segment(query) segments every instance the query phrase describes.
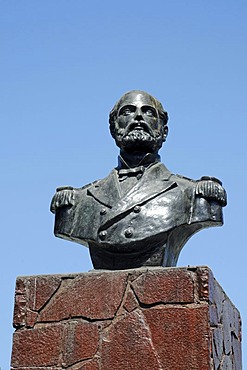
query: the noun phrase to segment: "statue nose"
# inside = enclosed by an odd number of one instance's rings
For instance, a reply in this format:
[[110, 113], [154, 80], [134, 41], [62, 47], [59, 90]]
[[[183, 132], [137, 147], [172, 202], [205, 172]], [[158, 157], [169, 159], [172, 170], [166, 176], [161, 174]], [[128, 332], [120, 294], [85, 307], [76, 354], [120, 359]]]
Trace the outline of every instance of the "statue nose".
[[137, 108], [135, 116], [135, 120], [139, 121], [144, 119], [143, 118], [142, 112], [139, 108], [138, 110]]
[[138, 121], [141, 121], [143, 119], [142, 115], [136, 115], [135, 119]]

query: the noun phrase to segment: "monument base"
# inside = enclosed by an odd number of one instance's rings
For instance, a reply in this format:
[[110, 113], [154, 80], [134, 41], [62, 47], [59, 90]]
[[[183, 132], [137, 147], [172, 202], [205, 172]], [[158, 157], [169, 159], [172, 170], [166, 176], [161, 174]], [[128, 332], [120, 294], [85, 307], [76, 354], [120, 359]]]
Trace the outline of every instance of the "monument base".
[[22, 277], [17, 278], [14, 315], [14, 326], [16, 330], [14, 334], [11, 368], [23, 370], [149, 370], [184, 370], [241, 369], [241, 325], [239, 313], [214, 278], [209, 268], [204, 267], [186, 268], [142, 268], [133, 270], [111, 271], [96, 271], [78, 274]]

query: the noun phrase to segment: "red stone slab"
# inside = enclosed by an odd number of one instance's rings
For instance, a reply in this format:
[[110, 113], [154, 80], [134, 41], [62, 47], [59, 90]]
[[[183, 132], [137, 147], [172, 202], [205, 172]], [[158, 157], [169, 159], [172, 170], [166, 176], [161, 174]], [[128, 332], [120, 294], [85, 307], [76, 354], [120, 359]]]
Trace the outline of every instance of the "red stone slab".
[[215, 279], [211, 271], [206, 267], [196, 267], [194, 268], [158, 268], [116, 271], [102, 271], [79, 274], [27, 277], [17, 278], [14, 317], [14, 324], [16, 328], [14, 335], [12, 357], [12, 370], [151, 370], [184, 370], [241, 369], [241, 322], [239, 313]]

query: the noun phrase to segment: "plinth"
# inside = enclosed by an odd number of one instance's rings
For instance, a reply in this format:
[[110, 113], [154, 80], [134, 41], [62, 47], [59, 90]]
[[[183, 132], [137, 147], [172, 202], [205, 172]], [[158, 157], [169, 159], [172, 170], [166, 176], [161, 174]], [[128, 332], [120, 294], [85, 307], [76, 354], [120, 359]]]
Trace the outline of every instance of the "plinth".
[[21, 277], [17, 278], [14, 315], [14, 326], [16, 330], [14, 334], [11, 369], [28, 370], [166, 370], [184, 370], [241, 369], [241, 325], [239, 312], [230, 301], [207, 267], [183, 268], [146, 268], [118, 271], [102, 271], [76, 274]]

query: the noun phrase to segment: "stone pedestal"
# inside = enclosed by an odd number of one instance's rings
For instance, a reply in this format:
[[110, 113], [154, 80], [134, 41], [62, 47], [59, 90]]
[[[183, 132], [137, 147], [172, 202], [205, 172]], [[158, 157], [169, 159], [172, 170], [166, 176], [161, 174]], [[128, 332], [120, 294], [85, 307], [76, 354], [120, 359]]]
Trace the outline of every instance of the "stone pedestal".
[[118, 271], [103, 271], [65, 275], [23, 277], [17, 278], [14, 315], [14, 325], [15, 329], [12, 356], [12, 369], [27, 370], [162, 370], [198, 370], [241, 369], [241, 333], [239, 313], [214, 278], [208, 267], [196, 267], [194, 268], [155, 268]]

